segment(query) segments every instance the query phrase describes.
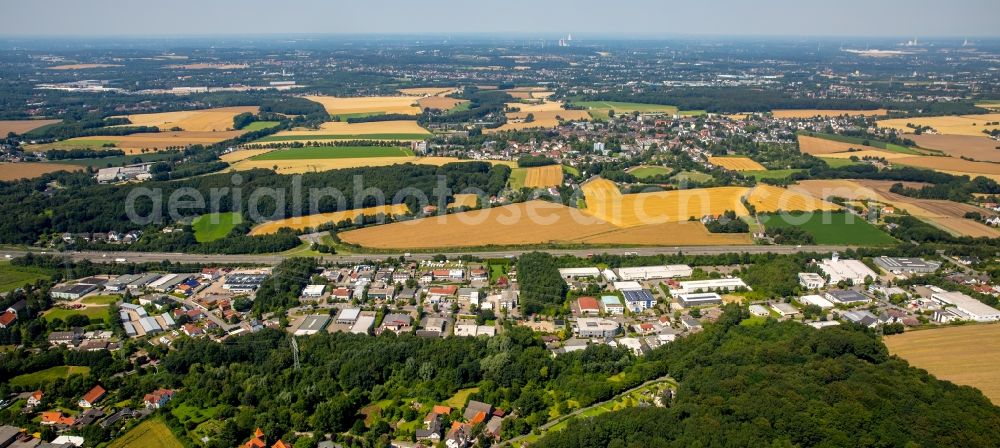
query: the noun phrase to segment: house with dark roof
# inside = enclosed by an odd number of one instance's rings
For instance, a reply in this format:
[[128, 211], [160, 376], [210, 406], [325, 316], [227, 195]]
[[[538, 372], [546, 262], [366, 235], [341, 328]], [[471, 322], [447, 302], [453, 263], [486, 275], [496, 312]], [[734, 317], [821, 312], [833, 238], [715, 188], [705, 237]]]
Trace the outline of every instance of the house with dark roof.
[[493, 414], [493, 406], [490, 404], [481, 402], [474, 400], [470, 400], [463, 414], [463, 418], [467, 421], [473, 421], [481, 412], [484, 416]]

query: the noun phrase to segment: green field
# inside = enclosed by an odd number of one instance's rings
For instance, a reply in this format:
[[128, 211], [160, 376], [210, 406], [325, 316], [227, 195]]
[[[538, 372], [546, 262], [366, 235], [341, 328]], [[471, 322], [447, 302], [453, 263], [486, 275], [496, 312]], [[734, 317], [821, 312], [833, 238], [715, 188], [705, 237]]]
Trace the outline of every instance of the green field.
[[826, 158], [820, 157], [825, 163], [832, 168], [837, 168], [847, 166], [855, 165], [861, 162], [855, 162], [845, 158]]
[[67, 366], [57, 366], [31, 373], [20, 375], [15, 377], [10, 380], [10, 385], [15, 386], [39, 386], [60, 378], [66, 378], [73, 374], [88, 375], [90, 371], [90, 367], [80, 366]]
[[447, 114], [469, 110], [471, 107], [471, 102], [465, 101], [467, 102], [460, 103], [458, 104], [453, 108], [447, 111]]
[[509, 179], [509, 184], [511, 188], [515, 190], [519, 190], [524, 187], [525, 182], [527, 173], [527, 168], [514, 168], [511, 172]]
[[91, 149], [113, 149], [104, 145], [114, 146], [116, 141], [90, 138], [85, 137], [81, 137], [77, 139], [71, 139], [49, 143], [28, 146], [32, 152], [41, 152], [48, 151], [52, 149], [82, 149], [86, 148]]
[[573, 102], [574, 105], [581, 106], [594, 110], [613, 110], [617, 113], [629, 113], [633, 112], [648, 113], [658, 113], [675, 114], [679, 112], [677, 106], [654, 104], [606, 101], [584, 101], [580, 102]]
[[344, 146], [342, 147], [308, 147], [277, 150], [253, 157], [252, 160], [285, 160], [318, 159], [359, 158], [374, 157], [405, 157], [414, 155], [410, 148], [371, 146]]
[[110, 305], [115, 303], [122, 298], [121, 296], [115, 295], [96, 295], [94, 296], [89, 296], [81, 299], [81, 302], [86, 304], [101, 305]]
[[673, 170], [665, 167], [657, 166], [638, 166], [627, 171], [638, 179], [644, 179], [656, 176], [663, 176], [671, 174]]
[[197, 242], [208, 242], [220, 239], [226, 236], [238, 225], [242, 223], [242, 215], [233, 211], [228, 213], [211, 213], [202, 215], [194, 219], [192, 223], [192, 227], [194, 231]]
[[890, 236], [858, 216], [844, 212], [822, 213], [799, 213], [788, 213], [781, 215], [759, 215], [761, 222], [768, 228], [798, 227], [813, 236], [816, 244], [825, 245], [888, 245], [898, 242]]
[[52, 308], [44, 313], [43, 317], [48, 321], [58, 318], [65, 321], [69, 316], [76, 315], [83, 315], [87, 317], [92, 321], [104, 321], [110, 316], [109, 312], [110, 308], [106, 306], [93, 306], [79, 309], [56, 308]]
[[309, 141], [332, 140], [379, 140], [394, 141], [423, 140], [432, 136], [432, 134], [426, 133], [378, 133], [374, 134], [333, 135], [302, 135], [268, 136], [255, 141], [255, 143], [277, 142], [290, 141]]
[[129, 448], [133, 447], [154, 448], [184, 448], [184, 445], [180, 443], [163, 421], [161, 417], [153, 417], [139, 424], [120, 437], [112, 441], [106, 448]]
[[563, 172], [570, 175], [575, 177], [579, 177], [580, 175], [580, 170], [575, 167], [570, 166], [566, 165], [562, 165]]
[[385, 112], [361, 112], [359, 113], [347, 113], [343, 114], [331, 115], [331, 119], [332, 118], [337, 121], [346, 121], [352, 118], [363, 118], [368, 117], [385, 115]]
[[173, 152], [162, 152], [116, 156], [97, 158], [74, 159], [50, 161], [45, 163], [66, 164], [97, 168], [103, 168], [137, 163], [154, 162], [168, 159], [176, 154]]
[[18, 266], [14, 266], [8, 261], [0, 261], [0, 292], [6, 292], [31, 284], [40, 279], [50, 279], [53, 271], [49, 269], [45, 269], [37, 267]]
[[700, 172], [692, 171], [682, 171], [670, 179], [677, 181], [685, 181], [702, 182], [706, 182], [712, 179], [712, 176], [709, 174]]
[[172, 408], [170, 412], [182, 423], [186, 423], [192, 420], [195, 424], [199, 424], [207, 420], [215, 417], [215, 416], [221, 408], [220, 406], [203, 409], [185, 403]]
[[752, 177], [758, 180], [765, 179], [784, 179], [795, 173], [805, 171], [802, 169], [781, 169], [779, 170], [766, 170], [748, 171], [740, 172], [740, 174], [746, 177]]
[[463, 389], [458, 391], [451, 397], [444, 402], [445, 405], [450, 407], [454, 409], [463, 409], [471, 395], [479, 391], [478, 387]]
[[808, 132], [799, 132], [802, 135], [841, 142], [862, 145], [867, 141], [867, 145], [888, 151], [905, 154], [918, 155], [922, 155], [929, 150], [920, 151], [906, 146], [885, 142], [857, 137], [822, 133]]
[[277, 126], [281, 123], [274, 121], [257, 121], [249, 124], [242, 129], [244, 131], [256, 131], [266, 129]]

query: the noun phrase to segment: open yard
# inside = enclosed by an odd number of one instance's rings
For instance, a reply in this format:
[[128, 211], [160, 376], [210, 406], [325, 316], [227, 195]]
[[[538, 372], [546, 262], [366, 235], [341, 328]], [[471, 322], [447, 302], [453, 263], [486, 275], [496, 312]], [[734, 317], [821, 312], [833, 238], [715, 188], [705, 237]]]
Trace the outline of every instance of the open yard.
[[913, 366], [924, 369], [939, 378], [963, 385], [973, 386], [979, 389], [994, 403], [1000, 403], [1000, 375], [996, 375], [1000, 367], [1000, 344], [995, 343], [1000, 339], [1000, 324], [981, 324], [944, 327], [907, 332], [885, 337], [884, 341], [890, 352], [906, 360]]
[[915, 130], [908, 125], [931, 127], [940, 134], [976, 136], [983, 136], [983, 130], [1000, 129], [1000, 125], [986, 125], [986, 123], [1000, 122], [1000, 113], [953, 116], [923, 117], [917, 117], [883, 120], [876, 122], [879, 127], [889, 128], [906, 133], [911, 133]]
[[0, 163], [0, 181], [12, 181], [20, 179], [38, 177], [44, 174], [60, 171], [79, 171], [84, 169], [80, 166], [70, 164], [56, 163], [24, 162], [18, 163]]
[[82, 315], [87, 317], [92, 321], [103, 321], [110, 317], [110, 308], [107, 306], [87, 306], [89, 307], [75, 309], [56, 307], [51, 308], [43, 314], [44, 320], [51, 321], [57, 318], [65, 321], [71, 315]]
[[184, 445], [179, 442], [160, 417], [151, 417], [133, 428], [120, 437], [112, 441], [106, 448], [130, 448], [134, 447], [151, 448], [184, 448]]
[[232, 107], [198, 110], [180, 111], [131, 115], [125, 116], [131, 122], [131, 126], [156, 126], [162, 131], [167, 131], [176, 128], [186, 131], [199, 131], [204, 132], [225, 131], [233, 129], [233, 117], [242, 113], [257, 113], [259, 108], [255, 106], [242, 106], [238, 107]]
[[305, 96], [306, 99], [322, 104], [331, 116], [338, 116], [360, 114], [382, 113], [389, 114], [418, 114], [422, 111], [419, 106], [415, 106], [417, 99], [411, 96], [354, 97], [310, 96]]
[[90, 371], [90, 367], [80, 366], [57, 366], [34, 372], [17, 376], [10, 380], [11, 386], [39, 386], [60, 378], [64, 379], [74, 374], [81, 375], [88, 375]]
[[60, 123], [63, 120], [0, 120], [0, 137], [5, 138], [8, 134], [12, 132], [16, 134], [23, 134], [32, 130], [37, 129], [50, 124]]
[[192, 223], [192, 227], [194, 231], [195, 237], [198, 242], [209, 242], [223, 238], [231, 232], [236, 225], [242, 223], [242, 215], [233, 211], [228, 213], [211, 213], [202, 215], [194, 219]]
[[261, 235], [275, 233], [280, 229], [284, 227], [300, 230], [307, 228], [313, 228], [326, 223], [337, 223], [346, 220], [353, 220], [356, 216], [397, 215], [402, 215], [408, 213], [408, 209], [405, 204], [396, 204], [374, 207], [309, 215], [265, 222], [256, 226], [250, 231], [250, 235]]
[[841, 209], [838, 205], [814, 198], [810, 195], [779, 187], [763, 184], [759, 184], [752, 188], [747, 198], [747, 202], [754, 206], [758, 213], [776, 212], [780, 210], [787, 211], [828, 211]]
[[377, 157], [412, 157], [413, 153], [409, 148], [372, 146], [330, 146], [328, 147], [306, 147], [275, 150], [254, 156], [251, 160], [263, 161], [286, 160], [343, 159]]
[[816, 244], [825, 245], [886, 245], [896, 243], [895, 239], [867, 222], [862, 218], [846, 212], [822, 212], [814, 213], [807, 212], [803, 213], [785, 213], [774, 215], [764, 215], [759, 218], [766, 228], [797, 227], [812, 235]]
[[31, 284], [40, 279], [49, 279], [54, 271], [38, 267], [24, 266], [14, 266], [8, 261], [0, 261], [0, 293], [9, 291]]
[[733, 171], [755, 171], [766, 170], [766, 168], [757, 162], [747, 157], [708, 157], [708, 162], [714, 165]]
[[779, 109], [772, 111], [772, 115], [776, 118], [812, 118], [817, 116], [828, 117], [833, 117], [845, 115], [856, 116], [870, 116], [887, 115], [887, 109], [863, 110], [835, 110], [813, 109]]

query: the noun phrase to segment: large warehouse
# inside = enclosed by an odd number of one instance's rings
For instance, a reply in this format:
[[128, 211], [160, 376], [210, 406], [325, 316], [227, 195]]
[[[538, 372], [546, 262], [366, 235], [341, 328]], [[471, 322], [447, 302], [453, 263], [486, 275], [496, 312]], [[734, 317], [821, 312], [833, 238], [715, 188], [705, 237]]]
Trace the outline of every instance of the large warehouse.
[[944, 305], [953, 305], [958, 314], [963, 315], [969, 320], [981, 322], [995, 321], [1000, 320], [1000, 311], [985, 304], [969, 296], [959, 292], [932, 293], [931, 299]]
[[618, 268], [617, 273], [619, 278], [624, 281], [635, 280], [641, 280], [660, 279], [690, 277], [693, 272], [692, 267], [685, 265], [667, 265], [663, 266], [652, 266], [636, 267]]

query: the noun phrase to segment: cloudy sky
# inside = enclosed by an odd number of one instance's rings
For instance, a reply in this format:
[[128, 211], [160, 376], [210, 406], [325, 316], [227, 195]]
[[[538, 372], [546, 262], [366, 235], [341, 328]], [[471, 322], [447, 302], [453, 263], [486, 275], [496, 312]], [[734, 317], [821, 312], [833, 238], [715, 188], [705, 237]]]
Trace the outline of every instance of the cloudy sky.
[[138, 0], [2, 0], [2, 36], [65, 36], [263, 34], [313, 33], [330, 34], [389, 34], [512, 33], [542, 36], [568, 32], [581, 36], [609, 34], [767, 36], [944, 36], [971, 37], [1000, 36], [1000, 0], [841, 0], [820, 2], [809, 0], [506, 0], [488, 2], [472, 0], [176, 0], [151, 2]]

